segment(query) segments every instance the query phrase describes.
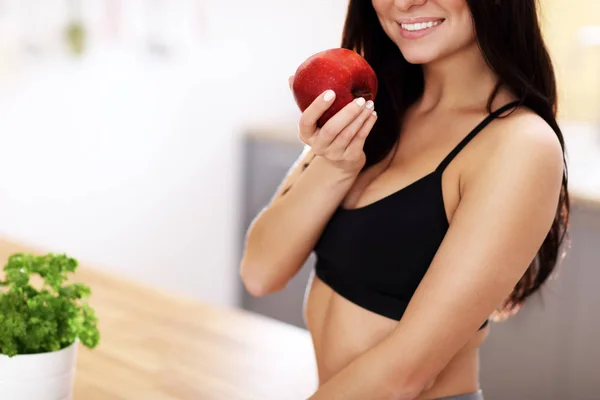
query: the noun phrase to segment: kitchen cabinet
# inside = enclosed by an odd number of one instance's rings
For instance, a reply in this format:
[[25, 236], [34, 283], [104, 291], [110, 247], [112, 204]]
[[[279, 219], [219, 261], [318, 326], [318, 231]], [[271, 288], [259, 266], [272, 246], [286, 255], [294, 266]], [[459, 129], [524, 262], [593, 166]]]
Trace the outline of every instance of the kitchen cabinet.
[[505, 322], [492, 324], [491, 333], [481, 350], [481, 381], [487, 400], [527, 400], [536, 399], [561, 400], [600, 400], [600, 348], [597, 343], [600, 336], [600, 236], [600, 205], [582, 204], [575, 202], [572, 208], [571, 247], [559, 268], [559, 275], [543, 289], [541, 296], [534, 296], [515, 317]]

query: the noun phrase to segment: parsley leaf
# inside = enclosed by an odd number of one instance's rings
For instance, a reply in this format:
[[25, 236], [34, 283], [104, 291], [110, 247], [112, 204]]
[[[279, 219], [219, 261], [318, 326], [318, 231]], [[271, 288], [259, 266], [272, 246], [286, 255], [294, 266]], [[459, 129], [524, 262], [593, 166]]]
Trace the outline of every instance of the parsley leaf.
[[[86, 302], [91, 293], [90, 288], [82, 283], [67, 283], [68, 275], [77, 269], [78, 262], [64, 254], [35, 255], [23, 253], [17, 253], [10, 256], [7, 263], [4, 267], [5, 279], [0, 281], [0, 354], [11, 356], [19, 354], [30, 354], [54, 351], [67, 347], [79, 339], [82, 344], [91, 349], [98, 345], [100, 337], [97, 325], [98, 321], [93, 309]], [[39, 276], [44, 284], [38, 290], [30, 281], [34, 275]]]

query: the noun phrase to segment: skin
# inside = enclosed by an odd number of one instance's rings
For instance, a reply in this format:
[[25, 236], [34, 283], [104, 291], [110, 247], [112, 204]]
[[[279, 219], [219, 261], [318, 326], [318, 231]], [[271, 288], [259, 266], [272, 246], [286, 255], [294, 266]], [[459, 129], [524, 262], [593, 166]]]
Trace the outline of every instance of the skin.
[[[317, 278], [310, 279], [305, 298], [305, 319], [313, 340], [319, 375], [319, 387], [311, 400], [393, 399], [397, 400], [432, 399], [478, 391], [478, 349], [490, 331], [478, 329], [510, 293], [535, 256], [551, 226], [557, 207], [563, 172], [563, 154], [555, 132], [538, 116], [523, 107], [505, 118], [495, 120], [460, 152], [443, 174], [442, 188], [449, 230], [400, 322], [373, 313], [345, 300]], [[300, 138], [309, 146], [284, 182], [273, 203], [249, 237], [247, 254], [242, 269], [242, 279], [255, 295], [264, 295], [282, 289], [306, 258], [296, 250], [294, 263], [284, 264], [284, 253], [277, 259], [266, 259], [258, 243], [276, 244], [260, 227], [283, 219], [284, 209], [310, 200], [304, 190], [313, 190], [312, 196], [326, 196], [315, 190], [317, 177], [334, 183], [327, 192], [332, 206], [316, 217], [321, 223], [304, 242], [312, 244], [336, 205], [342, 203], [345, 208], [363, 207], [402, 188], [433, 171], [445, 156], [487, 115], [486, 104], [497, 78], [486, 64], [476, 42], [466, 0], [372, 0], [381, 24], [409, 62], [423, 64], [425, 75], [425, 94], [407, 113], [397, 153], [359, 174], [364, 159], [357, 155], [356, 147], [364, 142], [364, 130], [344, 128], [352, 125], [371, 126], [373, 118], [363, 105], [350, 104], [319, 131], [313, 125], [329, 104], [321, 97], [303, 113], [300, 123]], [[410, 42], [400, 36], [396, 20], [411, 17], [440, 17], [446, 19], [434, 34]], [[492, 104], [497, 109], [515, 98], [503, 88]], [[298, 186], [288, 194], [288, 200], [281, 200], [282, 193], [293, 184]]]

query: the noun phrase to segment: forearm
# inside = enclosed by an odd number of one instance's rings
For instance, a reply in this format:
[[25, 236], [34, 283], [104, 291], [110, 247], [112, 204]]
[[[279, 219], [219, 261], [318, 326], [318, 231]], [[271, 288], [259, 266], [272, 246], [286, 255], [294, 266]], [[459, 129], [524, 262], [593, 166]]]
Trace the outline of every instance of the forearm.
[[391, 342], [386, 339], [373, 348], [356, 359], [336, 375], [320, 387], [317, 392], [308, 400], [360, 400], [364, 399], [381, 400], [415, 400], [425, 387], [411, 383], [406, 375], [396, 373], [396, 362], [389, 357], [395, 353], [390, 347]]
[[280, 288], [302, 265], [314, 247], [326, 224], [350, 189], [358, 174], [344, 172], [333, 166], [324, 158], [316, 156], [302, 173], [271, 202], [254, 221], [248, 231], [241, 273], [244, 280], [255, 282], [255, 285], [270, 288]]

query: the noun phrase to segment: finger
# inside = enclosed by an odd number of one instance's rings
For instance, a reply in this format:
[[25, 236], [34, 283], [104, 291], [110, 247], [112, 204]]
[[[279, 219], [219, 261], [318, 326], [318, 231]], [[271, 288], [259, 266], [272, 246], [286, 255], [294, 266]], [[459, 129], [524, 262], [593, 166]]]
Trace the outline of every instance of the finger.
[[344, 154], [348, 159], [354, 159], [359, 157], [363, 151], [365, 142], [375, 123], [377, 119], [377, 115], [374, 110], [349, 144]]
[[288, 82], [290, 90], [293, 90], [293, 85], [294, 75], [292, 75], [288, 78]]
[[303, 112], [299, 122], [299, 131], [301, 140], [306, 143], [314, 135], [317, 130], [317, 122], [326, 110], [333, 104], [335, 97], [335, 92], [332, 90], [327, 90], [314, 100]]
[[328, 147], [338, 135], [340, 133], [357, 118], [365, 107], [366, 102], [364, 98], [358, 98], [348, 104], [327, 121], [320, 130], [315, 141], [315, 146], [323, 148]]
[[360, 131], [361, 128], [372, 114], [374, 106], [373, 101], [369, 100], [365, 105], [360, 114], [334, 139], [330, 146], [330, 148], [337, 150], [343, 153], [356, 134]]

